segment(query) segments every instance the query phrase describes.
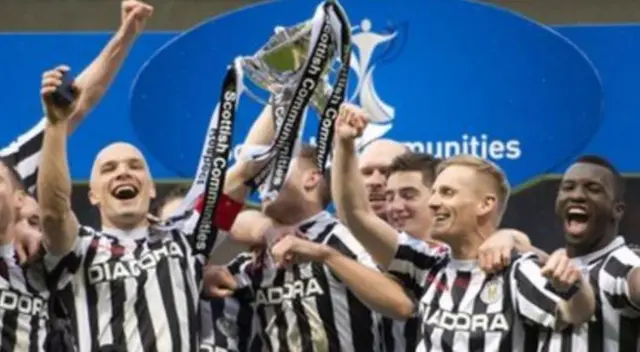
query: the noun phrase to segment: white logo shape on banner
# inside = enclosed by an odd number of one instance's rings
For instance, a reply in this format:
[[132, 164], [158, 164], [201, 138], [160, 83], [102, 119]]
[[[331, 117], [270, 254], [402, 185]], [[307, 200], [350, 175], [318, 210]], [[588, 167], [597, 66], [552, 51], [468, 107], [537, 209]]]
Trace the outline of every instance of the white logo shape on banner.
[[373, 141], [385, 135], [392, 127], [392, 122], [395, 117], [395, 108], [385, 103], [377, 94], [373, 74], [376, 66], [371, 64], [371, 60], [374, 52], [378, 46], [389, 42], [396, 37], [397, 31], [390, 34], [380, 34], [371, 31], [372, 27], [371, 20], [364, 18], [360, 25], [352, 28], [352, 42], [355, 48], [357, 48], [357, 53], [352, 53], [351, 67], [354, 71], [358, 78], [358, 83], [355, 91], [350, 100], [354, 101], [367, 111], [372, 121], [357, 142], [357, 149], [360, 150]]

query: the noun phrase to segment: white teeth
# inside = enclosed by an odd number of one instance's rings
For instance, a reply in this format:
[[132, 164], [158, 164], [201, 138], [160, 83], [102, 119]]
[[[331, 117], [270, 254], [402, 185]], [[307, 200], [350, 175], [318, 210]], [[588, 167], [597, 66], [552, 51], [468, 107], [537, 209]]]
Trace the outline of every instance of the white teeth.
[[439, 214], [437, 216], [436, 214], [435, 220], [438, 221], [442, 221], [446, 220], [446, 219], [448, 216], [449, 215]]
[[573, 215], [587, 215], [587, 211], [581, 208], [574, 207], [568, 209], [568, 214]]

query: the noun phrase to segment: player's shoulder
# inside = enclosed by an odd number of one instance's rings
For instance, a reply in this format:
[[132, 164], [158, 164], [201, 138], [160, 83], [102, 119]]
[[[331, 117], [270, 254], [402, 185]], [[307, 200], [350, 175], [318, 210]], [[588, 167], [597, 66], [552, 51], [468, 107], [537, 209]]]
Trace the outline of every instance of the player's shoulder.
[[640, 248], [634, 246], [634, 245], [625, 244], [621, 246], [610, 252], [606, 259], [606, 265], [602, 268], [605, 269], [613, 265], [634, 266], [640, 266]]
[[323, 241], [323, 243], [333, 247], [337, 247], [342, 246], [346, 248], [352, 252], [360, 252], [364, 250], [364, 248], [360, 242], [356, 238], [352, 233], [343, 223], [336, 219], [335, 220], [335, 224], [333, 228]]
[[511, 254], [511, 258], [509, 266], [504, 271], [511, 271], [518, 270], [527, 272], [531, 270], [536, 271], [540, 270], [544, 265], [543, 259], [535, 252], [525, 252], [521, 253], [514, 250]]
[[398, 252], [408, 251], [413, 252], [430, 257], [446, 258], [450, 256], [450, 247], [442, 242], [435, 241], [431, 239], [424, 239], [412, 236], [413, 235], [403, 231], [398, 233]]
[[78, 227], [78, 236], [82, 238], [95, 237], [99, 237], [104, 235], [105, 234], [101, 231], [91, 226], [87, 225], [82, 225]]

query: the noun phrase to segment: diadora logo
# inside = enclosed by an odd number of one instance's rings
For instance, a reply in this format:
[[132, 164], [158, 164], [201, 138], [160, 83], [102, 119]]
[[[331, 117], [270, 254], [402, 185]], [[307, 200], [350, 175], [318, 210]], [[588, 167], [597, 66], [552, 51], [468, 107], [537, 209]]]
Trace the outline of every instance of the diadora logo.
[[434, 307], [421, 301], [420, 306], [420, 312], [422, 317], [422, 321], [426, 328], [439, 328], [451, 331], [462, 331], [473, 332], [477, 331], [498, 332], [507, 332], [510, 328], [509, 318], [504, 313], [488, 313], [470, 314], [462, 312], [453, 312]]
[[155, 270], [159, 263], [170, 258], [176, 258], [178, 259], [186, 257], [181, 248], [176, 242], [171, 241], [164, 243], [162, 247], [152, 250], [140, 256], [140, 257], [127, 260], [110, 260], [106, 262], [93, 264], [88, 267], [87, 274], [87, 279], [89, 284], [93, 285], [106, 282], [117, 281], [124, 279], [138, 277], [141, 273]]
[[285, 283], [284, 285], [277, 287], [260, 288], [256, 294], [256, 303], [259, 305], [277, 305], [282, 304], [287, 301], [322, 295], [324, 294], [324, 290], [316, 278], [308, 278]]
[[7, 312], [10, 311], [33, 316], [40, 316], [44, 318], [48, 318], [48, 309], [47, 302], [41, 298], [11, 290], [2, 289], [0, 292], [0, 309]]

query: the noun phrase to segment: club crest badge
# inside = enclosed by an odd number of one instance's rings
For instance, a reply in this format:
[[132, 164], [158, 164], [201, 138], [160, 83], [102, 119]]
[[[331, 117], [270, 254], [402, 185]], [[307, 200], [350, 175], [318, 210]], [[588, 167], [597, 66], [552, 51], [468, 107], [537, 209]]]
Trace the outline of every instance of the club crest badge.
[[486, 304], [492, 304], [498, 302], [502, 298], [503, 294], [503, 283], [502, 278], [497, 278], [488, 282], [481, 293], [480, 297], [482, 301]]

